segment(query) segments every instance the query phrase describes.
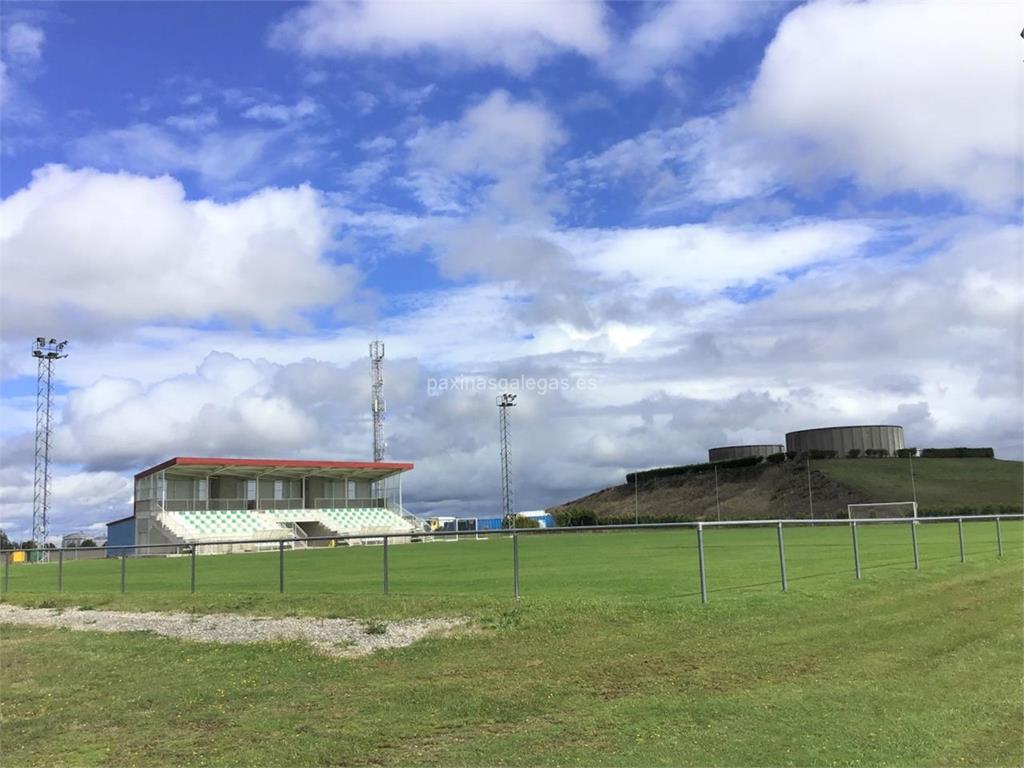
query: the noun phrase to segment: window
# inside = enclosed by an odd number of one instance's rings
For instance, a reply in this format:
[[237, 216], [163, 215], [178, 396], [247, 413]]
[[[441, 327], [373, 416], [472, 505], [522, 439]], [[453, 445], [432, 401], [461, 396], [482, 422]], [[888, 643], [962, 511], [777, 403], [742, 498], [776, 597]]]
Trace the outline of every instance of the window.
[[347, 498], [352, 499], [356, 498], [356, 482], [353, 480], [348, 480], [348, 489]]
[[245, 486], [246, 500], [251, 501], [256, 501], [256, 480], [245, 480]]
[[273, 480], [273, 498], [276, 500], [281, 500], [285, 498], [284, 493], [284, 482], [281, 480]]
[[196, 479], [194, 486], [194, 496], [195, 500], [203, 501], [207, 500], [207, 479], [204, 478], [200, 479]]

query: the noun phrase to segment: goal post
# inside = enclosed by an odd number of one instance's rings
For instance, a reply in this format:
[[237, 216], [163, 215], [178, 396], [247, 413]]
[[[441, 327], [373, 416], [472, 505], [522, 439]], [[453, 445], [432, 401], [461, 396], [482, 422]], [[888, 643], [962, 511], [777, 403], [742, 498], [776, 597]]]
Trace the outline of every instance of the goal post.
[[904, 501], [902, 502], [860, 503], [847, 505], [848, 518], [852, 520], [863, 520], [883, 518], [912, 518], [916, 521], [918, 517], [918, 507], [915, 501]]

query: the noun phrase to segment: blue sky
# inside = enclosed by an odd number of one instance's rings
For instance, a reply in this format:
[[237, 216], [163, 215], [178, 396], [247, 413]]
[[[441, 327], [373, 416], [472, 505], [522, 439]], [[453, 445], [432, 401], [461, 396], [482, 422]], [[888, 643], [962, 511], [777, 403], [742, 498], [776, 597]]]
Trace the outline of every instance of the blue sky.
[[524, 507], [542, 507], [616, 481], [630, 468], [700, 459], [713, 444], [780, 441], [785, 431], [822, 424], [899, 421], [914, 445], [993, 444], [1001, 457], [1021, 457], [1020, 70], [1011, 3], [491, 3], [358, 1], [342, 3], [7, 3], [0, 19], [0, 249], [0, 439], [0, 518], [18, 537], [30, 526], [34, 371], [28, 348], [38, 333], [71, 338], [71, 356], [59, 366], [54, 529], [69, 530], [121, 516], [130, 502], [129, 474], [172, 455], [219, 454], [361, 458], [369, 452], [366, 342], [379, 335], [388, 343], [389, 454], [418, 463], [405, 496], [415, 512], [486, 514], [498, 507], [495, 392], [429, 389], [441, 378], [483, 376], [587, 379], [593, 385], [524, 398], [515, 415], [517, 496]]

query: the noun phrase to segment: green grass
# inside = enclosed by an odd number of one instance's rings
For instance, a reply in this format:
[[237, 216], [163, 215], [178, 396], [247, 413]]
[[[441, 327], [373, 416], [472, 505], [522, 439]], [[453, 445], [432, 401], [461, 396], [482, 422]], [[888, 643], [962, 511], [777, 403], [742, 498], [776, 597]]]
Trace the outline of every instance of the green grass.
[[146, 635], [111, 635], [3, 626], [0, 662], [4, 764], [421, 765], [1021, 765], [1024, 525], [1003, 523], [1005, 557], [997, 559], [992, 523], [966, 523], [967, 562], [961, 565], [955, 525], [920, 526], [921, 571], [912, 570], [909, 526], [861, 526], [864, 579], [854, 580], [849, 528], [797, 528], [785, 534], [790, 593], [780, 593], [774, 529], [706, 531], [710, 604], [699, 605], [693, 531], [525, 536], [521, 539], [523, 601], [511, 601], [511, 545], [505, 540], [392, 547], [392, 596], [381, 593], [381, 548], [288, 553], [285, 595], [277, 594], [277, 556], [272, 554], [198, 558], [199, 593], [188, 595], [188, 558], [128, 561], [128, 594], [119, 595], [117, 563], [96, 561], [65, 564], [64, 594], [57, 594], [54, 565], [14, 566], [6, 600], [31, 605], [353, 616], [374, 621], [443, 613], [469, 616], [472, 630], [360, 659], [328, 659], [299, 644], [211, 646]]
[[[938, 459], [914, 459], [913, 468], [919, 506], [925, 508], [985, 507], [991, 505], [1020, 505], [1024, 489], [1024, 477], [1021, 462], [992, 459]], [[908, 459], [872, 459], [860, 458], [855, 460], [844, 459], [812, 462], [812, 467], [839, 483], [862, 493], [868, 501], [877, 502], [913, 500], [910, 476], [910, 463]]]

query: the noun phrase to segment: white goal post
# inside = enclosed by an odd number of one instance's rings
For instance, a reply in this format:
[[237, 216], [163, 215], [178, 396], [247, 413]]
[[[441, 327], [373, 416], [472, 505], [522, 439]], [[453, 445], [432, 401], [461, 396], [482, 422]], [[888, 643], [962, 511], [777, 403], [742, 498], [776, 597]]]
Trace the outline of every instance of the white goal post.
[[906, 518], [911, 517], [917, 520], [918, 516], [918, 507], [916, 502], [912, 501], [902, 502], [862, 503], [847, 504], [848, 518], [852, 520], [861, 520], [879, 518]]

